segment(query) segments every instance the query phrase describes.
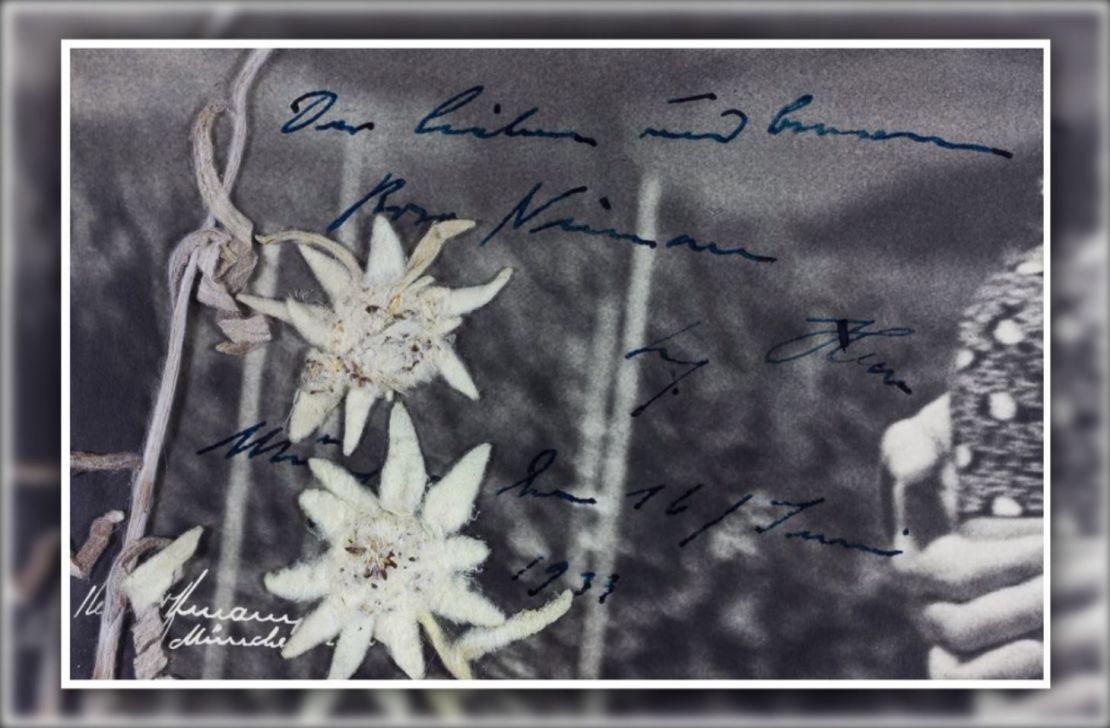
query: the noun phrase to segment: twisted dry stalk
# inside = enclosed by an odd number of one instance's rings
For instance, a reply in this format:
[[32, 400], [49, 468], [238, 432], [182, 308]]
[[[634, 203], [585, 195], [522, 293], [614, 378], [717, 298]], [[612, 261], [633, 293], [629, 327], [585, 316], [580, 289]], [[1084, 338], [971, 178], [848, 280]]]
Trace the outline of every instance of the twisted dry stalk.
[[[233, 219], [231, 227], [237, 239], [213, 227], [217, 221], [227, 225], [228, 221], [217, 203], [226, 200], [239, 168], [246, 142], [246, 99], [249, 88], [270, 51], [262, 48], [252, 52], [238, 75], [232, 94], [233, 136], [223, 179], [218, 194], [210, 189], [202, 191], [210, 208], [204, 226], [181, 241], [170, 260], [171, 290], [174, 296], [169, 345], [151, 423], [144, 446], [141, 466], [133, 481], [130, 517], [122, 549], [114, 564], [105, 588], [105, 609], [101, 620], [93, 674], [93, 679], [114, 679], [126, 604], [121, 589], [122, 574], [141, 552], [139, 544], [164, 543], [143, 538], [153, 505], [156, 476], [180, 371], [182, 351], [188, 316], [188, 306], [202, 256], [208, 251], [201, 245], [214, 239], [223, 243], [246, 242], [248, 249], [251, 240], [248, 221], [245, 237], [240, 237], [242, 219]], [[212, 157], [197, 152], [196, 157], [204, 168], [197, 168], [198, 180], [203, 186], [216, 176]], [[209, 132], [211, 118], [201, 116], [207, 124], [198, 124], [206, 136]], [[215, 272], [212, 267], [205, 266], [206, 279]]]

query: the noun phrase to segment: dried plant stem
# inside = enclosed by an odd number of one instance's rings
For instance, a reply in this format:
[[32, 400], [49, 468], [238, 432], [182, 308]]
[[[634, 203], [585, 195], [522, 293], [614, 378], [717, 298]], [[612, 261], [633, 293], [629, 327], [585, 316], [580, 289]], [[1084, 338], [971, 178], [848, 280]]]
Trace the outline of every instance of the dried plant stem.
[[462, 680], [472, 679], [471, 671], [468, 663], [448, 644], [440, 626], [433, 616], [427, 612], [422, 612], [418, 617], [418, 621], [423, 628], [429, 640], [444, 666], [453, 677]]
[[[179, 258], [171, 255], [170, 266], [173, 297], [173, 311], [168, 350], [150, 427], [144, 445], [141, 464], [132, 484], [132, 496], [128, 523], [122, 549], [114, 564], [105, 588], [105, 608], [101, 621], [93, 674], [93, 679], [114, 679], [125, 614], [126, 600], [121, 592], [122, 574], [126, 565], [133, 562], [141, 552], [140, 544], [158, 543], [159, 548], [169, 542], [163, 539], [143, 538], [153, 505], [155, 480], [179, 376], [191, 294], [198, 270], [198, 258], [201, 253], [198, 235], [213, 227], [217, 220], [217, 210], [209, 209], [202, 230], [187, 237], [178, 248], [189, 253], [178, 281]], [[232, 92], [233, 134], [222, 181], [217, 179], [223, 197], [228, 196], [240, 166], [245, 147], [247, 130], [246, 100], [248, 91], [270, 51], [265, 49], [252, 51], [238, 74]], [[198, 181], [204, 182], [206, 169], [198, 169]], [[203, 159], [204, 164], [212, 164], [214, 177], [214, 160]]]
[[82, 472], [113, 470], [133, 470], [139, 468], [143, 461], [137, 453], [124, 452], [104, 454], [74, 451], [71, 454], [70, 468], [75, 471]]
[[[189, 259], [175, 300], [168, 352], [163, 371], [153, 417], [144, 448], [142, 466], [132, 484], [132, 498], [123, 550], [116, 564], [143, 535], [152, 509], [155, 479], [170, 415], [179, 374], [191, 291], [197, 272], [197, 253], [193, 252]], [[119, 581], [109, 579], [105, 589], [105, 611], [101, 621], [94, 673], [94, 679], [113, 679], [123, 624], [125, 601], [118, 591]]]
[[71, 557], [71, 576], [83, 580], [89, 578], [93, 568], [108, 545], [117, 524], [124, 520], [123, 511], [113, 510], [93, 520], [89, 534], [85, 542], [75, 556]]
[[122, 632], [125, 613], [124, 609], [126, 599], [122, 590], [122, 582], [133, 566], [135, 561], [145, 552], [162, 548], [170, 543], [170, 539], [147, 537], [125, 545], [114, 563], [105, 587], [105, 606], [100, 625], [100, 633], [94, 665], [93, 679], [114, 679], [119, 640]]
[[268, 235], [262, 235], [256, 236], [256, 241], [261, 245], [286, 242], [293, 242], [312, 245], [328, 252], [347, 268], [354, 276], [361, 276], [362, 272], [361, 267], [353, 255], [348, 249], [336, 242], [319, 234], [303, 231], [290, 230]]

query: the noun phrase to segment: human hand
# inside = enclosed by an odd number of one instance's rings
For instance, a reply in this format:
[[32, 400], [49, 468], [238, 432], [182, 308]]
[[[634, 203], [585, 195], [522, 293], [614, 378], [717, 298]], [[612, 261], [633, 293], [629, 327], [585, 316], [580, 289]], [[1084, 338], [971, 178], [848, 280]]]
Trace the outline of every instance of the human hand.
[[[928, 661], [928, 676], [937, 679], [1011, 679], [1036, 678], [1043, 675], [1044, 557], [1041, 519], [975, 519], [952, 529], [955, 519], [956, 472], [953, 462], [947, 395], [927, 405], [914, 417], [895, 423], [885, 433], [882, 444], [882, 464], [893, 485], [895, 531], [905, 552], [892, 562], [910, 598], [914, 622], [925, 639], [932, 645]], [[941, 506], [931, 519], [949, 522], [931, 525], [933, 531], [946, 533], [918, 548], [912, 535], [903, 530], [911, 515], [907, 504], [914, 499], [914, 490], [929, 490]]]

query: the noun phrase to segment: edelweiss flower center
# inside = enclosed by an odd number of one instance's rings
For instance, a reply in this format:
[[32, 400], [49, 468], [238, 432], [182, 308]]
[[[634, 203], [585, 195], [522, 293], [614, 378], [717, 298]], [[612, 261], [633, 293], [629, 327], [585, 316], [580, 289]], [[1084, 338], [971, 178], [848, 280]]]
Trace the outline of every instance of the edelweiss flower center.
[[371, 519], [362, 517], [333, 548], [333, 555], [337, 582], [344, 585], [353, 602], [351, 606], [367, 614], [382, 612], [396, 607], [409, 597], [418, 597], [429, 588], [429, 565], [424, 556], [429, 537], [425, 529], [415, 517], [381, 514]]
[[396, 390], [406, 389], [418, 383], [431, 380], [437, 373], [432, 356], [441, 346], [442, 337], [432, 333], [436, 316], [425, 296], [409, 295], [389, 301], [381, 291], [363, 290], [336, 303], [337, 322], [331, 333], [331, 350], [339, 356], [342, 366], [352, 383], [358, 386], [376, 385]]

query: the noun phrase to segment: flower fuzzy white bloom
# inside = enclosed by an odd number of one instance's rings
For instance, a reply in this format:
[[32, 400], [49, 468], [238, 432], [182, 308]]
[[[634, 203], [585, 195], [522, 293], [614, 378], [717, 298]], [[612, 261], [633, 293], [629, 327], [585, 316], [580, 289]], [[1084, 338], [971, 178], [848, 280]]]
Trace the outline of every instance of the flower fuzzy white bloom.
[[471, 519], [474, 502], [490, 455], [489, 443], [473, 448], [424, 494], [428, 479], [413, 423], [403, 405], [398, 402], [391, 411], [388, 448], [377, 497], [340, 466], [320, 458], [308, 461], [313, 474], [326, 490], [310, 489], [300, 495], [300, 504], [331, 546], [317, 561], [301, 563], [264, 576], [267, 590], [286, 599], [309, 601], [323, 599], [319, 606], [301, 622], [283, 647], [282, 654], [288, 660], [338, 635], [328, 678], [347, 679], [357, 670], [374, 639], [385, 644], [397, 665], [411, 678], [420, 678], [426, 672], [418, 625], [429, 627], [430, 615], [438, 615], [456, 623], [509, 629], [505, 642], [537, 632], [569, 609], [570, 595], [544, 613], [540, 624], [534, 614], [518, 616], [508, 622], [499, 608], [471, 588], [468, 575], [486, 559], [490, 550], [481, 540], [456, 534]]
[[[239, 300], [262, 313], [290, 323], [313, 347], [307, 356], [289, 419], [289, 439], [296, 443], [315, 431], [346, 396], [343, 453], [350, 456], [359, 442], [373, 404], [381, 397], [389, 399], [441, 374], [451, 386], [473, 400], [479, 399], [477, 387], [453, 348], [453, 332], [462, 322], [462, 316], [489, 303], [510, 279], [513, 270], [505, 267], [487, 284], [455, 290], [434, 285], [434, 278], [422, 275], [438, 255], [447, 240], [474, 227], [473, 221], [449, 220], [432, 224], [407, 261], [398, 237], [384, 216], [375, 217], [365, 272], [345, 248], [325, 238], [299, 232], [272, 237], [293, 240], [331, 300], [332, 308], [309, 304], [290, 298], [282, 301], [241, 294]], [[333, 252], [332, 257], [321, 252], [317, 246]]]

